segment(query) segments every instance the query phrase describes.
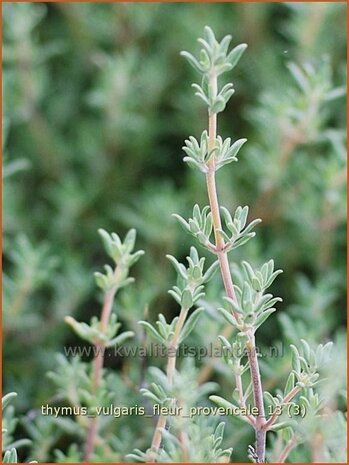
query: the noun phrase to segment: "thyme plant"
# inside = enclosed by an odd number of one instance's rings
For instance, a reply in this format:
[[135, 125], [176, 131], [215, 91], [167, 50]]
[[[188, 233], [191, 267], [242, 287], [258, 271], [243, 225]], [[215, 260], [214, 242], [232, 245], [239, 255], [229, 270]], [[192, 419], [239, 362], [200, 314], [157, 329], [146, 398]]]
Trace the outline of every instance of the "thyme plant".
[[[90, 324], [76, 321], [73, 317], [67, 316], [65, 320], [79, 337], [93, 345], [95, 355], [90, 369], [86, 372], [86, 366], [79, 366], [79, 360], [77, 363], [75, 377], [79, 372], [77, 387], [78, 393], [66, 391], [62, 385], [63, 394], [72, 405], [77, 407], [76, 416], [82, 429], [82, 434], [85, 440], [83, 460], [87, 462], [92, 461], [96, 446], [100, 441], [101, 430], [100, 417], [96, 408], [105, 405], [107, 400], [113, 398], [103, 375], [103, 368], [106, 349], [122, 344], [125, 340], [134, 336], [132, 331], [120, 332], [121, 323], [117, 322], [117, 317], [113, 310], [114, 300], [118, 291], [135, 280], [129, 276], [130, 267], [144, 254], [142, 250], [134, 252], [136, 236], [136, 231], [132, 228], [126, 235], [123, 242], [116, 233], [110, 233], [100, 228], [99, 233], [103, 241], [105, 250], [114, 263], [114, 267], [105, 264], [105, 273], [95, 272], [96, 285], [103, 291], [103, 303], [100, 318], [92, 317]], [[81, 406], [81, 399], [88, 408], [88, 418], [83, 418], [79, 410]], [[62, 377], [51, 372], [51, 378], [60, 386], [62, 381]], [[70, 368], [63, 358], [62, 363], [66, 369]]]
[[[319, 408], [320, 400], [312, 391], [319, 378], [318, 370], [328, 358], [332, 343], [328, 343], [312, 351], [307, 342], [302, 339], [302, 351], [293, 346], [293, 369], [288, 378], [283, 394], [275, 397], [263, 390], [255, 338], [256, 331], [276, 309], [275, 304], [282, 299], [266, 292], [275, 279], [282, 271], [274, 269], [274, 263], [271, 259], [259, 269], [255, 269], [246, 261], [242, 262], [243, 280], [241, 285], [233, 283], [228, 254], [254, 236], [253, 227], [261, 221], [257, 218], [248, 223], [248, 207], [237, 207], [234, 213], [219, 204], [216, 182], [216, 172], [225, 165], [237, 161], [237, 154], [247, 139], [240, 139], [232, 143], [230, 138], [224, 139], [217, 134], [217, 115], [224, 110], [228, 101], [235, 91], [232, 82], [219, 87], [219, 77], [236, 66], [247, 45], [243, 43], [228, 51], [232, 36], [227, 36], [219, 43], [210, 27], [205, 27], [205, 37], [198, 40], [202, 46], [199, 59], [187, 52], [181, 53], [201, 76], [201, 84], [193, 84], [197, 96], [203, 100], [208, 109], [208, 127], [197, 141], [193, 136], [184, 142], [185, 161], [192, 167], [201, 171], [205, 176], [209, 205], [202, 208], [194, 205], [193, 216], [188, 221], [179, 216], [175, 215], [185, 230], [196, 238], [201, 245], [216, 256], [225, 290], [224, 299], [228, 308], [218, 309], [228, 324], [225, 334], [219, 337], [234, 379], [238, 406], [247, 412], [241, 417], [255, 429], [255, 445], [249, 448], [250, 459], [259, 463], [265, 462], [266, 432], [290, 427], [292, 423], [280, 420], [283, 408], [299, 397], [304, 405], [313, 403], [315, 410]], [[167, 347], [177, 349], [187, 312], [199, 297], [193, 295], [201, 290], [200, 286], [206, 281], [198, 265], [194, 280], [194, 263], [199, 264], [197, 251], [193, 249], [188, 261], [192, 271], [187, 271], [174, 258], [170, 257], [185, 285], [182, 289], [177, 287], [171, 292], [181, 306], [180, 316], [167, 329]], [[165, 418], [160, 415], [147, 460], [154, 461], [160, 445], [162, 432], [167, 424]], [[297, 433], [293, 432], [280, 455], [279, 461], [284, 461], [290, 451], [300, 439]], [[142, 322], [156, 339], [164, 338], [165, 320], [157, 324], [162, 330], [163, 336], [147, 323]], [[211, 400], [224, 408], [233, 408], [234, 404], [219, 396], [210, 396]], [[171, 386], [174, 375], [175, 358], [168, 360], [167, 381]], [[242, 376], [247, 370], [251, 376], [247, 389], [243, 384]], [[254, 414], [248, 414], [247, 403], [252, 393]], [[265, 408], [266, 398], [275, 409], [270, 415]], [[242, 362], [242, 349], [246, 349], [247, 363]], [[158, 400], [147, 390], [147, 394]]]
[[[168, 255], [178, 274], [179, 284], [169, 291], [181, 308], [179, 315], [169, 324], [161, 314], [155, 326], [146, 321], [139, 322], [154, 340], [164, 345], [168, 352], [166, 375], [161, 372], [157, 376], [162, 382], [140, 390], [145, 396], [162, 406], [183, 407], [183, 403], [173, 386], [181, 379], [181, 373], [176, 371], [176, 352], [180, 343], [193, 330], [203, 309], [198, 307], [187, 320], [188, 311], [203, 295], [203, 285], [219, 267], [224, 287], [226, 308], [218, 308], [219, 312], [228, 324], [223, 334], [219, 336], [225, 360], [231, 371], [235, 386], [233, 402], [212, 394], [209, 399], [228, 412], [240, 407], [242, 413], [241, 418], [255, 430], [255, 444], [249, 447], [248, 454], [252, 462], [263, 463], [266, 459], [266, 436], [268, 431], [286, 430], [287, 440], [278, 457], [278, 462], [284, 462], [290, 452], [301, 440], [298, 427], [292, 419], [283, 417], [285, 408], [293, 403], [296, 415], [307, 410], [316, 414], [321, 404], [320, 396], [313, 391], [319, 377], [319, 369], [328, 361], [332, 343], [321, 345], [314, 351], [305, 340], [301, 340], [301, 348], [292, 345], [292, 370], [288, 377], [284, 390], [275, 396], [263, 390], [255, 338], [256, 331], [275, 310], [275, 304], [283, 299], [266, 292], [282, 270], [275, 270], [274, 261], [270, 260], [259, 269], [255, 269], [246, 261], [242, 261], [240, 279], [234, 284], [228, 254], [255, 236], [253, 229], [261, 220], [257, 219], [247, 222], [249, 208], [238, 206], [233, 214], [219, 203], [216, 182], [216, 172], [225, 165], [237, 161], [237, 154], [247, 139], [240, 139], [232, 143], [230, 137], [224, 140], [217, 133], [217, 114], [222, 112], [234, 91], [232, 82], [219, 87], [218, 78], [235, 67], [247, 46], [242, 43], [228, 53], [231, 36], [226, 36], [219, 44], [210, 28], [206, 26], [204, 39], [198, 39], [202, 47], [199, 60], [186, 51], [181, 53], [201, 76], [201, 84], [193, 84], [197, 94], [208, 107], [208, 129], [203, 132], [198, 140], [192, 136], [186, 141], [183, 149], [186, 154], [184, 161], [205, 175], [209, 205], [202, 208], [196, 204], [191, 218], [187, 220], [175, 214], [185, 231], [194, 236], [200, 244], [216, 257], [216, 262], [203, 274], [204, 259], [200, 259], [197, 250], [192, 247], [188, 261], [188, 269], [173, 257]], [[169, 420], [163, 413], [159, 415], [150, 447], [146, 454], [138, 450], [128, 458], [149, 462], [169, 460], [169, 450], [181, 450], [176, 461], [188, 461], [190, 457], [190, 425], [185, 426], [176, 416], [187, 417], [188, 406], [185, 411], [172, 413]], [[249, 383], [243, 381], [243, 373], [249, 373]], [[232, 449], [221, 452], [224, 457], [229, 457]]]
[[[152, 383], [152, 389], [143, 388], [141, 392], [147, 397], [156, 402], [164, 408], [170, 406], [184, 408], [185, 412], [179, 412], [181, 416], [188, 413], [189, 402], [184, 402], [176, 392], [182, 383], [181, 378], [176, 371], [176, 357], [179, 345], [187, 338], [195, 327], [203, 308], [196, 308], [188, 318], [189, 310], [193, 308], [198, 301], [204, 294], [204, 284], [210, 280], [217, 269], [218, 261], [215, 261], [204, 273], [204, 266], [205, 258], [199, 258], [196, 248], [192, 247], [187, 258], [188, 269], [174, 257], [168, 254], [168, 258], [172, 263], [178, 275], [178, 283], [169, 292], [180, 306], [179, 316], [174, 318], [171, 323], [167, 323], [164, 317], [161, 313], [155, 327], [146, 321], [140, 322], [154, 340], [164, 345], [167, 350], [167, 363], [165, 383], [157, 384]], [[146, 455], [139, 453], [130, 457], [145, 459], [150, 462], [161, 461], [159, 450], [162, 438], [168, 422], [165, 414], [160, 414], [155, 429], [151, 445]], [[182, 430], [180, 441], [180, 448], [182, 452], [178, 457], [184, 461], [190, 460], [190, 453], [194, 452], [182, 421], [179, 426]], [[224, 425], [220, 425], [214, 434], [216, 439], [222, 440]], [[216, 456], [217, 460], [220, 455], [230, 455], [229, 451], [218, 450]], [[179, 415], [177, 412], [171, 416]]]
[[[230, 36], [218, 43], [212, 31], [206, 27], [199, 57], [182, 52], [199, 77], [194, 89], [199, 99], [186, 98], [182, 66], [176, 66], [170, 80], [165, 72], [178, 50], [178, 30], [183, 44], [191, 39], [192, 21], [198, 18], [196, 6], [112, 4], [53, 5], [13, 3], [4, 6], [5, 163], [4, 280], [5, 389], [19, 392], [19, 423], [15, 422], [12, 404], [4, 409], [3, 461], [78, 462], [209, 462], [345, 462], [345, 340], [339, 308], [342, 289], [345, 211], [345, 146], [341, 105], [332, 102], [343, 94], [343, 87], [336, 87], [343, 77], [344, 28], [337, 27], [344, 16], [342, 5], [240, 4], [201, 4], [201, 20], [216, 22], [222, 30], [230, 28], [252, 46], [241, 61], [239, 103], [229, 102], [235, 88], [225, 80], [247, 48], [244, 43], [229, 51]], [[137, 266], [137, 284], [130, 286], [129, 271], [142, 252], [134, 252], [135, 230], [131, 230], [122, 241], [116, 233], [99, 232], [112, 265], [94, 276], [100, 292], [101, 310], [95, 304], [88, 264], [101, 255], [95, 231], [101, 226], [122, 232], [135, 227], [146, 256]], [[185, 163], [191, 168], [180, 180], [172, 144], [187, 131], [188, 119], [168, 110], [174, 103], [182, 109], [183, 97], [194, 135], [184, 142]], [[253, 136], [235, 141], [223, 136], [236, 111], [243, 106]], [[273, 315], [280, 298], [271, 294], [280, 271], [276, 263], [285, 270], [279, 288], [287, 290], [286, 310]], [[259, 356], [257, 348], [271, 342], [291, 347], [272, 360]], [[212, 343], [221, 357], [182, 357], [181, 348], [199, 349]], [[200, 106], [204, 102], [209, 118], [206, 129], [201, 131]], [[164, 350], [165, 358], [146, 352], [153, 342]], [[166, 298], [170, 275], [175, 272], [178, 280]], [[263, 232], [252, 241], [261, 217]], [[185, 216], [188, 203], [195, 204], [189, 219]], [[130, 349], [130, 356], [118, 356], [118, 349]], [[260, 96], [249, 107], [250, 96], [262, 91]], [[330, 338], [334, 340], [332, 364], [328, 364], [331, 347]], [[27, 201], [32, 198], [34, 209], [28, 216]], [[39, 382], [48, 370], [51, 383]], [[171, 211], [183, 228], [174, 227]], [[156, 145], [164, 156], [152, 157]], [[56, 32], [67, 29], [64, 42]], [[331, 60], [317, 60], [325, 51]], [[280, 234], [280, 224], [287, 228], [288, 234]], [[296, 63], [286, 68], [289, 57]], [[277, 318], [281, 332], [274, 331]], [[166, 110], [166, 125], [160, 116]], [[284, 30], [282, 39], [274, 31]], [[14, 400], [11, 393], [4, 403]], [[60, 351], [54, 363], [53, 352]]]

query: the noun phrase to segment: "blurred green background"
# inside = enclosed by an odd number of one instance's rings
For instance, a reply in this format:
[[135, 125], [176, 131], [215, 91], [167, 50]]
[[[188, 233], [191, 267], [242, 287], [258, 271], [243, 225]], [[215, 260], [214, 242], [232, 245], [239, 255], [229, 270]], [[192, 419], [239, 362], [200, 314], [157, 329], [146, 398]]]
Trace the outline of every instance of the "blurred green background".
[[[218, 173], [218, 187], [222, 204], [233, 210], [239, 205], [250, 205], [251, 218], [262, 217], [256, 238], [230, 256], [234, 263], [246, 259], [257, 266], [272, 258], [284, 272], [273, 289], [285, 302], [259, 335], [261, 345], [280, 339], [287, 345], [303, 336], [317, 344], [332, 338], [337, 344], [335, 376], [340, 378], [338, 390], [345, 388], [345, 182], [346, 144], [345, 140], [346, 18], [344, 3], [175, 3], [171, 4], [99, 3], [3, 3], [3, 22], [3, 277], [4, 392], [17, 391], [16, 409], [26, 420], [17, 426], [15, 436], [31, 435], [34, 440], [31, 458], [52, 461], [54, 448], [65, 448], [70, 441], [56, 432], [60, 425], [38, 426], [41, 436], [31, 434], [41, 405], [53, 398], [54, 388], [45, 375], [56, 367], [55, 353], [62, 353], [64, 344], [80, 344], [62, 320], [67, 314], [85, 322], [99, 312], [100, 302], [93, 280], [93, 271], [99, 270], [106, 260], [97, 231], [98, 227], [123, 234], [132, 226], [138, 230], [138, 246], [147, 252], [134, 271], [137, 283], [120, 295], [117, 306], [122, 322], [142, 337], [137, 323], [148, 305], [151, 320], [160, 312], [171, 315], [178, 311], [166, 292], [173, 284], [174, 274], [165, 256], [167, 252], [183, 260], [194, 241], [183, 232], [171, 215], [175, 212], [189, 217], [194, 203], [207, 204], [203, 177], [183, 164], [181, 146], [189, 135], [199, 136], [207, 124], [206, 110], [189, 85], [198, 78], [178, 53], [182, 50], [198, 51], [196, 40], [208, 23], [219, 37], [231, 33], [233, 45], [246, 41], [248, 48], [232, 76], [236, 92], [219, 120], [219, 133], [224, 137], [249, 139], [239, 154], [239, 161]], [[288, 357], [261, 366], [270, 390], [284, 378]], [[145, 434], [140, 423], [123, 438], [125, 451], [130, 453], [136, 441], [147, 448], [152, 428]], [[215, 340], [222, 323], [211, 318], [191, 342], [202, 345]], [[114, 361], [109, 364], [118, 371], [126, 365], [136, 385], [139, 381], [139, 363]], [[237, 459], [252, 436], [242, 440], [231, 429], [227, 443], [234, 446]], [[212, 375], [229, 393], [231, 379], [220, 370]], [[221, 290], [218, 279], [209, 289], [207, 300], [215, 301]], [[308, 454], [294, 459], [312, 459]], [[291, 61], [300, 67], [289, 69]]]

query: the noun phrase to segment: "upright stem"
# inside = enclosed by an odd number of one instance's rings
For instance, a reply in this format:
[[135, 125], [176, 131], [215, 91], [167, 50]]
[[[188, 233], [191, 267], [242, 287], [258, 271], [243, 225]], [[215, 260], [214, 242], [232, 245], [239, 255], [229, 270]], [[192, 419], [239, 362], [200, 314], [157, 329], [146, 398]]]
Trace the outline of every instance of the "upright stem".
[[[231, 299], [236, 300], [234, 288], [229, 264], [228, 255], [225, 249], [225, 242], [220, 232], [222, 228], [215, 177], [215, 162], [213, 156], [208, 163], [208, 171], [206, 175], [206, 179], [207, 189], [213, 224], [215, 238], [216, 252], [218, 260], [226, 294]], [[258, 414], [254, 425], [256, 434], [256, 451], [258, 458], [258, 462], [261, 463], [265, 461], [265, 452], [266, 432], [263, 428], [265, 421], [265, 416], [262, 387], [258, 361], [256, 352], [254, 334], [252, 333], [248, 335], [248, 359], [251, 373], [254, 403], [258, 410]], [[209, 112], [209, 133], [208, 150], [210, 151], [214, 148], [217, 134], [217, 114]], [[217, 93], [217, 74], [213, 71], [210, 76], [209, 83], [210, 91], [214, 97]], [[236, 382], [241, 389], [241, 379]]]
[[[215, 161], [213, 156], [208, 163], [208, 172], [206, 175], [207, 190], [212, 217], [214, 232], [217, 257], [219, 262], [223, 281], [227, 296], [235, 300], [236, 298], [232, 279], [230, 271], [229, 263], [227, 254], [224, 250], [225, 246], [225, 242], [223, 237], [220, 232], [222, 228], [218, 198], [217, 193], [215, 173]], [[214, 150], [217, 133], [217, 113], [209, 113], [209, 130], [208, 151]], [[211, 72], [209, 85], [213, 95], [217, 95], [217, 76], [215, 72]]]
[[[101, 384], [102, 378], [102, 373], [104, 361], [105, 343], [100, 342], [95, 344], [96, 351], [94, 361], [93, 359], [92, 377], [93, 375], [92, 384], [92, 390], [93, 394], [96, 394]], [[98, 417], [96, 416], [91, 418], [87, 433], [84, 454], [84, 461], [89, 462], [93, 453], [97, 437], [98, 423]], [[103, 334], [106, 332], [116, 292], [117, 292], [117, 287], [115, 286], [106, 293], [104, 299], [101, 315], [100, 326], [100, 330]], [[116, 281], [120, 272], [120, 268], [116, 268], [114, 274]]]
[[257, 355], [255, 341], [254, 333], [252, 332], [248, 334], [247, 353], [251, 376], [253, 391], [254, 404], [258, 409], [258, 414], [256, 417], [255, 427], [256, 441], [256, 454], [258, 459], [258, 463], [265, 463], [265, 454], [266, 432], [264, 427], [265, 423], [265, 414], [263, 398], [263, 391]]
[[[188, 309], [181, 308], [181, 309], [173, 337], [168, 347], [168, 356], [166, 374], [167, 372], [167, 380], [172, 387], [175, 370], [176, 362], [176, 355], [179, 343], [180, 335], [186, 319], [188, 313]], [[161, 429], [165, 428], [167, 423], [166, 416], [160, 415], [157, 422], [154, 433], [150, 449], [148, 451], [147, 463], [151, 463], [155, 462], [158, 451], [160, 447], [162, 437], [161, 433]]]

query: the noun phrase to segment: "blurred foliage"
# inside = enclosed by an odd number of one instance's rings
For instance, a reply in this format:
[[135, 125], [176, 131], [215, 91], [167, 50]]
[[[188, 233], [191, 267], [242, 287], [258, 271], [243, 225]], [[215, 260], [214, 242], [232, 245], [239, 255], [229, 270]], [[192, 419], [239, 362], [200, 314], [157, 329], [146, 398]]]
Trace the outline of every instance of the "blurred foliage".
[[[81, 434], [75, 423], [41, 416], [40, 405], [65, 403], [62, 395], [54, 395], [54, 385], [46, 378], [47, 371], [72, 370], [70, 377], [83, 376], [84, 362], [73, 360], [77, 367], [69, 367], [54, 355], [63, 352], [63, 346], [81, 344], [62, 321], [68, 314], [86, 322], [99, 313], [100, 301], [94, 288], [92, 270], [100, 269], [103, 259], [97, 232], [100, 227], [124, 234], [129, 227], [136, 227], [145, 256], [135, 269], [136, 285], [119, 295], [118, 312], [125, 328], [134, 331], [140, 345], [145, 337], [136, 322], [149, 312], [150, 322], [159, 312], [172, 317], [176, 308], [166, 292], [173, 284], [173, 270], [164, 256], [169, 253], [183, 259], [192, 243], [170, 215], [175, 212], [190, 217], [193, 203], [207, 204], [201, 177], [182, 163], [181, 146], [190, 133], [198, 138], [206, 122], [205, 110], [188, 85], [194, 77], [178, 53], [196, 41], [206, 23], [211, 26], [219, 37], [231, 32], [234, 44], [245, 42], [249, 47], [234, 76], [236, 93], [220, 120], [220, 134], [234, 138], [247, 137], [247, 142], [232, 169], [218, 172], [218, 187], [222, 203], [235, 209], [237, 205], [251, 205], [251, 218], [263, 218], [256, 239], [234, 253], [236, 263], [246, 258], [257, 266], [271, 257], [284, 272], [274, 291], [284, 299], [283, 309], [260, 332], [263, 345], [298, 343], [302, 336], [315, 343], [334, 340], [334, 363], [328, 368], [330, 381], [323, 387], [332, 402], [328, 414], [340, 430], [344, 421], [341, 410], [345, 409], [345, 214], [346, 160], [344, 87], [346, 74], [345, 5], [341, 3], [279, 3], [158, 4], [108, 3], [4, 3], [3, 8], [3, 82], [4, 88], [3, 149], [4, 351], [4, 392], [17, 391], [16, 407], [25, 419], [10, 431], [16, 440], [30, 435], [32, 446], [24, 445], [18, 452], [20, 460], [72, 462], [80, 461]], [[99, 461], [118, 461], [135, 448], [147, 449], [153, 429], [152, 419], [141, 421], [134, 417], [122, 417], [103, 425], [108, 446], [99, 450]], [[157, 360], [123, 360], [113, 357], [106, 364], [114, 369], [110, 379], [118, 405], [144, 404], [138, 388], [145, 383], [147, 365], [157, 364]], [[321, 425], [290, 455], [290, 461], [345, 461], [342, 445], [334, 431]], [[215, 342], [223, 323], [216, 313], [221, 291], [218, 278], [211, 282], [203, 305], [207, 311], [189, 342], [200, 347]], [[244, 459], [247, 446], [252, 440], [248, 428], [233, 419], [226, 420], [224, 447], [233, 447], [233, 461]], [[262, 372], [269, 391], [285, 383], [290, 364], [290, 351], [285, 349], [284, 356], [261, 361]], [[199, 380], [212, 363], [214, 369], [210, 375], [228, 394], [231, 389], [230, 374], [218, 360], [201, 360], [197, 366]], [[280, 445], [270, 443], [270, 458]]]

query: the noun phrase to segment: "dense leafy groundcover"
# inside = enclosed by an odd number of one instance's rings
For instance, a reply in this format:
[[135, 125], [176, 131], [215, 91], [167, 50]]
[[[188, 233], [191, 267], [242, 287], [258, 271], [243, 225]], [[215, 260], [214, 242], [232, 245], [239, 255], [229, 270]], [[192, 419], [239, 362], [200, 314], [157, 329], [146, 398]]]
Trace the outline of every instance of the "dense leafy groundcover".
[[[297, 402], [309, 412], [278, 432], [268, 433], [266, 459], [275, 462], [291, 439], [289, 462], [325, 461], [342, 462], [346, 461], [345, 266], [345, 42], [345, 5], [341, 3], [149, 4], [118, 3], [110, 4], [16, 3], [3, 5], [3, 80], [4, 84], [3, 153], [3, 324], [4, 394], [13, 393], [4, 398], [4, 460], [71, 462], [83, 462], [86, 437], [91, 428], [88, 417], [66, 410], [65, 415], [43, 412], [42, 406], [59, 408], [103, 405], [111, 410], [97, 421], [98, 440], [90, 460], [97, 463], [142, 459], [142, 452], [127, 457], [135, 448], [145, 452], [150, 447], [156, 419], [135, 414], [120, 415], [111, 407], [139, 408], [151, 413], [153, 401], [166, 404], [163, 390], [166, 359], [160, 355], [121, 354], [112, 350], [115, 343], [126, 349], [150, 347], [154, 326], [160, 346], [173, 334], [179, 307], [167, 292], [176, 282], [172, 264], [182, 279], [205, 283], [205, 295], [189, 295], [177, 287], [171, 293], [185, 307], [194, 300], [200, 308], [188, 318], [185, 347], [196, 348], [196, 357], [181, 353], [178, 362], [177, 397], [187, 405], [215, 408], [213, 401], [236, 400], [230, 362], [220, 357], [200, 356], [200, 348], [215, 347], [230, 318], [229, 303], [222, 300], [223, 287], [218, 273], [204, 274], [213, 262], [212, 254], [181, 229], [172, 212], [193, 223], [181, 222], [205, 246], [205, 235], [197, 236], [200, 228], [207, 232], [207, 196], [200, 168], [202, 154], [190, 134], [204, 147], [208, 142], [202, 132], [207, 124], [207, 105], [192, 95], [191, 82], [202, 83], [178, 52], [182, 50], [200, 51], [194, 44], [208, 23], [220, 39], [231, 33], [233, 47], [244, 42], [249, 47], [232, 73], [235, 93], [219, 116], [219, 132], [223, 139], [247, 139], [235, 162], [217, 172], [217, 185], [227, 226], [233, 223], [228, 213], [238, 211], [237, 221], [246, 222], [247, 211], [236, 207], [250, 205], [249, 222], [262, 217], [256, 238], [230, 253], [232, 273], [238, 284], [243, 270], [253, 289], [263, 284], [263, 275], [271, 277], [275, 267], [284, 271], [271, 286], [272, 293], [284, 299], [258, 333], [259, 362], [267, 404], [274, 405], [289, 392], [290, 384], [305, 382], [299, 374], [320, 368], [322, 382]], [[197, 415], [188, 427], [191, 461], [256, 461], [253, 428], [236, 416]], [[102, 390], [95, 392], [91, 384], [92, 348], [100, 338], [98, 320], [104, 295], [115, 283], [112, 267], [100, 274], [106, 260], [99, 236], [112, 263], [130, 268], [136, 282], [119, 292], [114, 308], [118, 321], [112, 319], [102, 344], [107, 345]], [[164, 433], [161, 461], [183, 461], [175, 432], [180, 424]], [[322, 350], [333, 340], [330, 365]], [[220, 160], [221, 167], [236, 155], [226, 151]], [[133, 246], [146, 252], [136, 264]], [[126, 273], [118, 278], [118, 287], [128, 284]], [[192, 245], [206, 261], [204, 267]], [[295, 379], [287, 377], [293, 366]], [[248, 372], [242, 375], [247, 388]], [[98, 289], [92, 279], [95, 270]], [[186, 154], [180, 150], [185, 140]]]

